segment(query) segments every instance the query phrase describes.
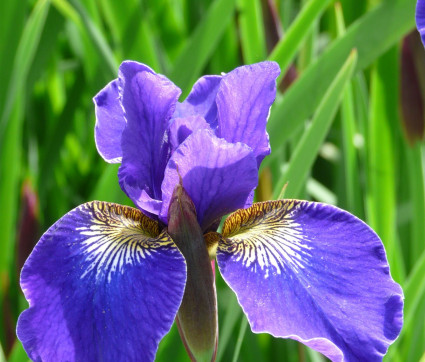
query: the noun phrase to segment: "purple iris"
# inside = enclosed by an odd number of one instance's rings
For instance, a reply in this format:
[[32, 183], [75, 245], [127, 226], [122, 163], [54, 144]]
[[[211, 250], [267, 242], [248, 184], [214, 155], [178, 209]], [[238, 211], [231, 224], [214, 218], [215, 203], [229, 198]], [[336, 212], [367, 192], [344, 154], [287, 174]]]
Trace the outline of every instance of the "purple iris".
[[[236, 294], [254, 332], [266, 332], [278, 337], [295, 339], [322, 353], [334, 361], [380, 361], [390, 345], [397, 337], [402, 325], [403, 293], [391, 277], [383, 246], [377, 235], [364, 223], [349, 213], [329, 205], [304, 201], [286, 200], [252, 203], [260, 163], [270, 152], [266, 123], [276, 93], [277, 63], [266, 62], [240, 67], [223, 76], [206, 76], [199, 79], [184, 103], [177, 102], [181, 91], [166, 78], [144, 65], [134, 62], [123, 62], [117, 79], [111, 82], [94, 98], [97, 118], [95, 133], [98, 151], [107, 162], [120, 163], [119, 184], [139, 209], [98, 201], [83, 204], [66, 214], [45, 233], [26, 262], [21, 274], [21, 285], [30, 306], [19, 318], [17, 334], [30, 358], [36, 361], [138, 361], [153, 360], [160, 341], [176, 321], [185, 346], [193, 360], [208, 361], [215, 359], [218, 339], [216, 296], [211, 260], [216, 257], [222, 276]], [[221, 234], [216, 231], [222, 217], [233, 212], [225, 221]]]
[[422, 0], [418, 0], [416, 6], [416, 11], [415, 15], [416, 25], [418, 31], [421, 37], [422, 41], [422, 42], [425, 46], [425, 2]]

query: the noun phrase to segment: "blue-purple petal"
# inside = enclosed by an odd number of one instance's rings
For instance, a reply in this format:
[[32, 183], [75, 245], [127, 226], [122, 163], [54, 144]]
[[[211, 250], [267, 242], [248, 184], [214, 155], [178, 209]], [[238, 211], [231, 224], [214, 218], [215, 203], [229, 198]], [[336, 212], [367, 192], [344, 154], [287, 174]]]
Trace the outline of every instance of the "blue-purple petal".
[[423, 0], [418, 0], [416, 6], [416, 24], [418, 31], [420, 34], [422, 41], [422, 42], [425, 46], [425, 1]]
[[97, 202], [91, 202], [78, 207], [64, 216], [44, 234], [27, 261], [21, 275], [21, 286], [31, 307], [22, 313], [18, 321], [17, 334], [30, 358], [35, 361], [128, 361], [153, 360], [160, 340], [170, 329], [182, 299], [186, 281], [186, 265], [183, 257], [169, 236], [165, 233], [159, 234], [158, 224], [144, 216], [139, 210], [119, 205]]
[[122, 158], [121, 141], [121, 136], [126, 124], [123, 111], [120, 104], [118, 86], [118, 79], [111, 82], [94, 97], [96, 119], [95, 132], [95, 140], [97, 149], [100, 155], [109, 163], [120, 163]]
[[203, 230], [205, 230], [224, 215], [244, 206], [250, 194], [256, 186], [258, 181], [258, 174], [255, 156], [249, 147], [241, 143], [232, 144], [215, 136], [209, 130], [201, 130], [189, 136], [180, 146], [171, 157], [166, 169], [162, 187], [163, 199], [161, 218], [166, 223], [169, 204], [173, 190], [179, 182], [179, 173], [183, 180], [183, 185], [196, 207], [198, 220]]
[[214, 131], [217, 127], [217, 111], [216, 98], [222, 76], [210, 75], [199, 78], [194, 85], [189, 95], [184, 102], [177, 104], [176, 111], [174, 117], [184, 117], [197, 115], [198, 116], [202, 116]]
[[169, 140], [171, 148], [172, 153], [177, 149], [180, 144], [184, 142], [187, 137], [191, 134], [199, 130], [206, 129], [211, 130], [209, 125], [204, 118], [198, 115], [193, 116], [188, 116], [184, 118], [176, 118], [172, 120], [172, 123], [169, 128]]
[[131, 81], [135, 75], [141, 72], [146, 72], [156, 74], [150, 67], [142, 63], [134, 61], [125, 61], [120, 64], [118, 75], [119, 73], [119, 80], [120, 92], [121, 94], [126, 91], [126, 86], [131, 87]]
[[121, 187], [137, 206], [143, 210], [152, 213], [152, 199], [154, 204], [160, 203], [162, 199], [161, 190], [161, 185], [170, 150], [166, 132], [168, 128], [169, 121], [175, 109], [175, 105], [180, 94], [180, 89], [163, 76], [153, 73], [149, 70], [136, 72], [134, 64], [124, 63], [120, 69], [120, 75], [121, 99], [127, 123], [122, 135], [121, 143], [123, 156], [121, 166], [119, 170], [119, 180]]
[[258, 167], [264, 157], [270, 153], [269, 137], [266, 131], [266, 125], [268, 118], [270, 108], [276, 96], [276, 79], [280, 73], [278, 64], [274, 62], [263, 62], [237, 68], [224, 76], [220, 84], [216, 100], [218, 111], [218, 135], [230, 142], [243, 142], [252, 148], [257, 160]]
[[223, 229], [224, 241], [219, 243], [217, 257], [220, 270], [225, 280], [236, 293], [254, 332], [267, 332], [275, 336], [296, 339], [324, 354], [334, 361], [381, 361], [389, 345], [398, 337], [402, 324], [403, 292], [391, 277], [383, 245], [377, 235], [364, 223], [349, 213], [329, 205], [299, 201], [288, 200], [253, 204], [252, 208], [234, 213], [226, 221]]

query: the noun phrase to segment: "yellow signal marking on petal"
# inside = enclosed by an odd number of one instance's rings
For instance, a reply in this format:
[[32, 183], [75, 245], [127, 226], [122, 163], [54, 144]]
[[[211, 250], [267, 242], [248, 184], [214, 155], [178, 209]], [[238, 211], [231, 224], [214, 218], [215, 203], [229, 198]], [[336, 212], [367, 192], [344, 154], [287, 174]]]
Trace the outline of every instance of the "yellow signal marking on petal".
[[204, 238], [208, 252], [210, 259], [211, 260], [215, 259], [216, 255], [217, 248], [220, 240], [222, 237], [219, 233], [215, 232], [209, 232], [206, 234], [204, 234]]
[[157, 252], [158, 247], [176, 247], [169, 235], [164, 232], [160, 234], [159, 229], [159, 224], [146, 216], [137, 209], [112, 203], [94, 201], [82, 205], [78, 208], [79, 212], [88, 216], [87, 226], [77, 228], [77, 232], [85, 237], [82, 243], [83, 252], [87, 254], [86, 261], [88, 265], [82, 266], [85, 270], [81, 277], [83, 278], [95, 272], [97, 277], [104, 275], [109, 282], [114, 272], [121, 272], [126, 264], [135, 264]]
[[226, 219], [223, 228], [223, 239], [219, 244], [218, 249], [223, 252], [231, 254], [246, 267], [254, 271], [258, 268], [265, 272], [265, 277], [269, 277], [269, 272], [280, 275], [288, 266], [296, 272], [304, 268], [308, 262], [311, 246], [308, 245], [308, 241], [303, 233], [301, 225], [295, 221], [294, 217], [304, 202], [296, 200], [279, 200], [256, 203], [249, 208], [236, 211]]

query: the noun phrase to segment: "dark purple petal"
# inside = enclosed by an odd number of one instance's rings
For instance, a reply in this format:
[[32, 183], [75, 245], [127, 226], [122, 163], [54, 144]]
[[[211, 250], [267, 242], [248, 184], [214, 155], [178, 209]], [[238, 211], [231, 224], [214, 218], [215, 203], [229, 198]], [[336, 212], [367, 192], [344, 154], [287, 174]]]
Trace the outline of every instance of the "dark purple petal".
[[17, 234], [17, 246], [16, 250], [17, 256], [17, 270], [21, 270], [30, 253], [36, 244], [40, 236], [40, 221], [39, 200], [39, 196], [30, 179], [24, 181], [21, 192], [20, 211]]
[[268, 53], [271, 53], [274, 48], [279, 41], [282, 37], [283, 33], [283, 27], [281, 22], [280, 17], [279, 11], [275, 2], [271, 0], [263, 0], [262, 5], [263, 20], [264, 24], [265, 36], [267, 47]]
[[164, 182], [162, 186], [163, 202], [161, 213], [161, 219], [166, 223], [169, 205], [174, 188], [179, 182], [178, 171], [183, 179], [183, 185], [195, 205], [199, 223], [204, 231], [214, 222], [226, 214], [244, 206], [251, 191], [256, 187], [258, 180], [256, 161], [251, 149], [243, 143], [232, 144], [215, 136], [210, 131], [202, 130], [190, 135], [186, 140], [175, 152], [170, 159], [165, 172]]
[[276, 96], [276, 79], [280, 73], [279, 64], [272, 62], [264, 62], [237, 68], [223, 77], [217, 95], [218, 118], [219, 136], [232, 143], [239, 142], [243, 142], [252, 148], [257, 160], [257, 165], [259, 166], [264, 157], [270, 153], [270, 148], [268, 135], [266, 131], [266, 125], [270, 108]]
[[416, 24], [418, 31], [421, 36], [422, 42], [425, 46], [425, 1], [423, 0], [418, 0], [416, 6]]
[[222, 76], [205, 76], [200, 78], [194, 85], [189, 95], [183, 103], [177, 104], [176, 111], [173, 117], [184, 117], [198, 115], [203, 117], [211, 127], [211, 128], [215, 130], [217, 126], [217, 112], [216, 97]]
[[414, 145], [418, 141], [424, 138], [425, 132], [424, 101], [421, 89], [421, 85], [424, 79], [419, 70], [423, 65], [425, 61], [425, 52], [419, 34], [415, 31], [413, 31], [403, 39], [400, 66], [400, 90], [399, 94], [401, 114], [400, 119], [407, 139], [410, 145]]
[[174, 119], [169, 129], [169, 137], [171, 149], [172, 154], [182, 142], [191, 134], [199, 130], [206, 129], [211, 130], [210, 126], [203, 117], [199, 116], [188, 116], [185, 118], [178, 118]]
[[302, 201], [287, 200], [254, 204], [250, 209], [237, 211], [226, 220], [223, 230], [224, 241], [219, 243], [217, 257], [219, 268], [225, 280], [235, 292], [254, 332], [266, 332], [278, 337], [293, 338], [324, 354], [334, 361], [381, 361], [389, 345], [398, 337], [402, 324], [403, 293], [400, 286], [392, 280], [383, 245], [377, 235], [364, 223], [352, 215], [333, 206]]
[[95, 132], [95, 140], [97, 149], [100, 155], [109, 163], [120, 163], [122, 158], [121, 141], [122, 133], [125, 127], [126, 123], [119, 99], [118, 84], [118, 79], [111, 82], [94, 97], [96, 119]]
[[122, 95], [122, 103], [127, 121], [127, 125], [123, 132], [121, 144], [123, 153], [122, 164], [119, 170], [119, 180], [121, 187], [138, 207], [150, 213], [157, 214], [154, 210], [159, 210], [159, 203], [162, 198], [161, 191], [161, 184], [163, 179], [164, 171], [170, 151], [166, 131], [172, 114], [173, 114], [180, 91], [173, 83], [163, 76], [147, 71], [136, 72], [132, 63], [124, 63], [120, 69], [120, 84]]
[[139, 210], [115, 204], [92, 202], [82, 205], [65, 215], [44, 234], [27, 261], [21, 275], [21, 286], [30, 306], [18, 319], [17, 334], [30, 358], [35, 361], [130, 361], [153, 360], [160, 340], [170, 329], [182, 299], [186, 281], [186, 265], [183, 257], [167, 233], [160, 234], [157, 222], [147, 218]]

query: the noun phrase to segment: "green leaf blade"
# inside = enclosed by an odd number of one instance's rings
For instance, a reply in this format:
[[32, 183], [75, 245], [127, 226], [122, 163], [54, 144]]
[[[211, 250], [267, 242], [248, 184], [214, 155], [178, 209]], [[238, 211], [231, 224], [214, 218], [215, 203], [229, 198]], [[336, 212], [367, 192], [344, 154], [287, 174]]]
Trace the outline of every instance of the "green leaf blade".
[[357, 60], [357, 54], [354, 50], [347, 59], [333, 82], [324, 96], [319, 106], [310, 126], [303, 135], [296, 147], [290, 161], [288, 169], [280, 178], [275, 189], [274, 198], [278, 198], [280, 190], [288, 183], [285, 192], [285, 198], [298, 198], [301, 191], [307, 179], [308, 173], [312, 166], [320, 147], [324, 140], [334, 117], [342, 95], [342, 92], [346, 84], [351, 78], [354, 71]]

